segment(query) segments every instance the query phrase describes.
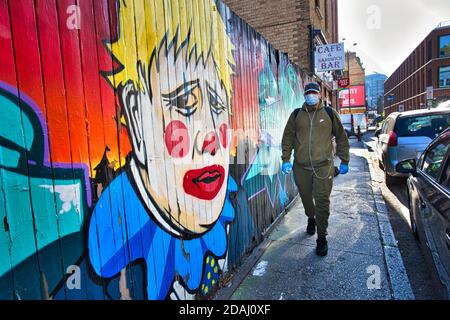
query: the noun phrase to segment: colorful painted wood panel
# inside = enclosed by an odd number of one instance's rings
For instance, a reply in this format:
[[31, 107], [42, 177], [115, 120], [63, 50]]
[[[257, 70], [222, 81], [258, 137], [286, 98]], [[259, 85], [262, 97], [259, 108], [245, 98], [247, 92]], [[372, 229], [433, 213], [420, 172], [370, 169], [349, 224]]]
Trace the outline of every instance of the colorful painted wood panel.
[[303, 103], [302, 85], [305, 78], [283, 53], [279, 52], [219, 0], [0, 0], [0, 299], [194, 299], [207, 297], [218, 288], [225, 273], [231, 272], [262, 239], [262, 235], [297, 194], [292, 178], [281, 173], [281, 135], [290, 113]]

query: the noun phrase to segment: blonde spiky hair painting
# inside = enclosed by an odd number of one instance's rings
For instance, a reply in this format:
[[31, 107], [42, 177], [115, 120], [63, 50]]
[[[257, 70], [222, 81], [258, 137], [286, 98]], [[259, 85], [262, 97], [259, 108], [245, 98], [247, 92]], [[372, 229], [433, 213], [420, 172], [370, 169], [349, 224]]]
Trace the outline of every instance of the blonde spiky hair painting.
[[177, 55], [185, 48], [186, 57], [185, 58], [186, 64], [193, 58], [196, 64], [201, 62], [205, 64], [212, 57], [220, 79], [230, 98], [232, 90], [231, 77], [235, 63], [232, 51], [234, 48], [226, 31], [225, 25], [215, 5], [212, 0], [118, 0], [119, 4], [118, 22], [119, 26], [118, 40], [105, 44], [114, 58], [121, 64], [121, 68], [107, 75], [107, 79], [115, 89], [125, 85], [128, 81], [132, 81], [136, 88], [142, 89], [145, 84], [140, 80], [138, 65], [149, 69], [156, 60], [161, 49], [165, 50], [169, 44], [173, 46]]

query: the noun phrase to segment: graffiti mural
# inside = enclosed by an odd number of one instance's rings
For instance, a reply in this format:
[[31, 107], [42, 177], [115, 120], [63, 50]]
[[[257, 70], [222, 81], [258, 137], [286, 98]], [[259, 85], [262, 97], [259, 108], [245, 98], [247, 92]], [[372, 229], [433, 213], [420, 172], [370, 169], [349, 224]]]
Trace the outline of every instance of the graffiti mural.
[[18, 1], [0, 0], [0, 111], [0, 284], [0, 299], [197, 299], [211, 296], [229, 274], [262, 239], [264, 231], [273, 223], [297, 193], [291, 177], [280, 174], [281, 138], [285, 123], [293, 109], [302, 104], [302, 85], [304, 77], [283, 53], [279, 52], [219, 0], [28, 0]]
[[258, 151], [249, 168], [241, 181], [249, 194], [249, 199], [257, 195], [261, 192], [266, 192], [272, 208], [277, 200], [283, 205], [287, 205], [288, 199], [285, 189], [285, 182], [286, 176], [280, 173], [281, 143], [284, 127], [279, 123], [284, 123], [294, 109], [303, 104], [303, 98], [301, 81], [298, 77], [293, 67], [286, 58], [279, 65], [275, 65], [279, 73], [277, 80], [272, 69], [274, 67], [267, 61], [264, 62], [265, 66], [259, 73], [258, 82], [259, 116], [259, 144]]
[[[154, 5], [140, 1], [122, 1], [119, 7], [119, 34], [117, 40], [108, 45], [113, 56], [123, 66], [108, 77], [109, 82], [116, 88], [132, 145], [132, 151], [123, 172], [104, 190], [94, 210], [89, 229], [89, 256], [96, 273], [103, 277], [112, 277], [132, 262], [141, 259], [146, 260], [148, 297], [153, 300], [167, 297], [176, 273], [186, 290], [193, 292], [200, 286], [205, 258], [223, 258], [226, 251], [226, 227], [234, 219], [234, 212], [226, 197], [236, 189], [235, 182], [228, 178], [229, 144], [227, 135], [229, 123], [232, 67], [234, 63], [232, 48], [220, 16], [212, 3], [200, 1], [201, 11], [216, 12], [198, 18], [192, 3], [174, 0], [166, 7], [156, 1]], [[167, 25], [164, 16], [177, 17]], [[191, 23], [195, 17], [202, 20], [201, 24]], [[146, 19], [146, 14], [154, 19]]]
[[[61, 267], [67, 267], [75, 263], [82, 254], [82, 247], [71, 245], [82, 240], [82, 229], [90, 202], [90, 188], [85, 166], [55, 163], [49, 164], [48, 144], [41, 139], [48, 134], [40, 112], [29, 98], [22, 94], [20, 99], [15, 93], [13, 88], [6, 84], [0, 82], [0, 103], [2, 110], [2, 116], [0, 120], [0, 158], [1, 196], [0, 217], [4, 225], [0, 231], [1, 241], [0, 252], [2, 258], [0, 262], [0, 278], [12, 279], [11, 270], [27, 284], [26, 289], [33, 289], [34, 283], [39, 280], [32, 271], [39, 259], [39, 271], [47, 275], [46, 282], [50, 285], [57, 283], [63, 276]], [[30, 298], [34, 296], [20, 295], [16, 298]]]

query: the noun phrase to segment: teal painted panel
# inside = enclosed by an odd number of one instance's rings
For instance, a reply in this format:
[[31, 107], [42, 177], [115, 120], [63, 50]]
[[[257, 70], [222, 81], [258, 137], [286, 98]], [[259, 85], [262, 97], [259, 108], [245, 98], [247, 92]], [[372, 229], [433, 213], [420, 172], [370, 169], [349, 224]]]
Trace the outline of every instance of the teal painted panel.
[[[41, 296], [40, 272], [38, 264], [37, 251], [34, 228], [32, 209], [30, 203], [30, 193], [28, 183], [28, 177], [23, 175], [13, 173], [0, 168], [5, 196], [5, 204], [11, 240], [11, 266], [14, 267], [27, 259], [29, 263], [29, 268], [18, 270], [14, 274], [17, 298], [20, 299], [34, 299]], [[30, 279], [28, 274], [33, 274], [37, 276]]]
[[[3, 184], [1, 174], [0, 176], [0, 239], [0, 275], [8, 272], [11, 268], [11, 262], [10, 249], [11, 243], [9, 235], [9, 229], [8, 222], [6, 218], [6, 212], [4, 196]], [[14, 287], [12, 275], [8, 275], [10, 276], [2, 278], [0, 285], [0, 300], [9, 300], [14, 298], [13, 291], [14, 291]], [[0, 149], [0, 158], [2, 153]]]
[[[41, 226], [43, 232], [52, 230], [56, 231], [49, 233], [40, 233], [47, 244], [48, 245], [58, 240], [58, 236], [62, 239], [58, 245], [52, 245], [55, 249], [51, 251], [41, 251], [49, 254], [45, 257], [46, 277], [50, 288], [54, 288], [64, 276], [68, 267], [76, 262], [82, 254], [83, 250], [83, 240], [80, 232], [82, 228], [84, 220], [84, 211], [82, 195], [82, 184], [80, 180], [66, 180], [56, 179], [53, 181], [46, 179], [33, 179], [32, 187], [33, 195], [40, 199], [53, 198], [45, 201], [53, 201], [54, 207], [51, 215], [49, 216], [46, 211], [35, 211], [38, 231]], [[70, 244], [63, 238], [67, 236], [78, 233], [79, 237], [71, 238]], [[42, 269], [44, 267], [41, 262]], [[57, 268], [59, 268], [60, 275]]]
[[38, 234], [38, 239], [42, 240], [42, 244], [39, 245], [39, 249], [58, 239], [58, 229], [60, 238], [80, 231], [84, 220], [84, 212], [82, 202], [82, 183], [78, 180], [61, 180], [55, 179], [54, 181], [43, 178], [31, 178], [31, 187], [33, 198], [37, 203], [33, 205], [37, 209], [35, 212], [38, 230], [42, 222], [42, 233]]
[[21, 154], [18, 151], [14, 150], [1, 146], [0, 147], [0, 162], [3, 166], [8, 167], [14, 168], [18, 166]]
[[[18, 101], [14, 101], [4, 96], [0, 95], [0, 112], [2, 115], [2, 121], [1, 119], [2, 126], [0, 126], [0, 137], [10, 141], [14, 143], [21, 148], [26, 150], [30, 150], [34, 140], [34, 130], [32, 125], [30, 119], [25, 116], [22, 117], [21, 110], [18, 106], [19, 105]], [[21, 124], [21, 127], [17, 128], [17, 124]]]
[[[13, 268], [35, 253], [36, 249], [40, 250], [63, 237], [81, 231], [85, 215], [82, 203], [82, 184], [80, 180], [54, 180], [54, 185], [52, 180], [44, 178], [29, 177], [0, 168], [5, 181], [5, 192], [10, 204], [15, 203], [16, 205], [7, 209], [11, 235], [13, 239], [14, 257], [12, 264]], [[31, 186], [32, 202], [32, 209], [30, 205], [30, 196], [28, 188], [28, 179]], [[8, 270], [1, 263], [0, 268], [0, 276]], [[2, 238], [7, 236], [5, 231], [1, 229]], [[61, 265], [61, 261], [55, 262]]]
[[[64, 271], [61, 257], [62, 253], [59, 241], [57, 197], [52, 191], [54, 181], [47, 178], [33, 177], [30, 176], [30, 182], [32, 199], [32, 203], [35, 225], [36, 237], [36, 241], [39, 252], [39, 259], [42, 281], [45, 279], [47, 291], [44, 295], [49, 296], [48, 290], [56, 286], [60, 280], [64, 277]], [[52, 250], [41, 250], [53, 243]]]

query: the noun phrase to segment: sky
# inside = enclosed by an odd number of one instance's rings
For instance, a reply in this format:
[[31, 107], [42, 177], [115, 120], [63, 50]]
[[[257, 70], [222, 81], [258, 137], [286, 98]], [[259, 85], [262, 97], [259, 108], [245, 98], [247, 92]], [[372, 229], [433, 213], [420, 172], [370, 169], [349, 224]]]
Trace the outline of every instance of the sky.
[[[409, 55], [440, 22], [450, 21], [450, 0], [338, 0], [338, 10], [339, 40], [345, 43], [345, 50], [356, 51], [361, 59], [366, 70], [366, 75], [377, 73], [384, 73], [389, 77]], [[354, 42], [358, 44], [353, 47]], [[342, 41], [343, 37], [347, 40]]]

